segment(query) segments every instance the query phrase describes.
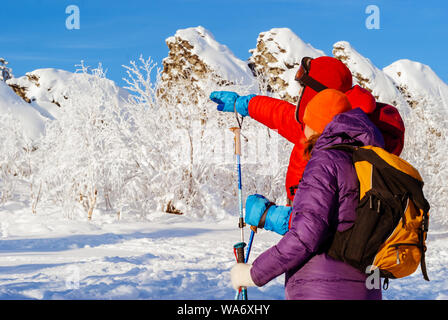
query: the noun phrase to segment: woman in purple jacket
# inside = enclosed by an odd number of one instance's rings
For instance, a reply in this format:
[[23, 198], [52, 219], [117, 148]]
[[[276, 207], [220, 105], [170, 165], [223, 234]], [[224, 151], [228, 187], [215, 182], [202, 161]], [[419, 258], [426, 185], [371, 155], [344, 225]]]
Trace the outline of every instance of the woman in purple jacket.
[[232, 283], [235, 289], [244, 286], [262, 286], [285, 272], [285, 293], [286, 299], [338, 300], [381, 299], [381, 289], [367, 289], [366, 280], [368, 275], [343, 262], [332, 259], [325, 252], [336, 230], [343, 231], [352, 226], [356, 216], [355, 210], [358, 204], [359, 194], [358, 181], [351, 157], [347, 152], [326, 148], [339, 143], [384, 146], [384, 141], [381, 133], [362, 110], [358, 108], [352, 110], [347, 97], [337, 90], [326, 89], [315, 96], [308, 104], [304, 115], [305, 133], [308, 140], [308, 151], [311, 157], [308, 163], [294, 200], [292, 208], [272, 205], [267, 199], [259, 195], [249, 196], [246, 202], [246, 223], [258, 226], [261, 219], [265, 229], [272, 230], [285, 235], [278, 243], [260, 255], [252, 264], [236, 264], [231, 271]]

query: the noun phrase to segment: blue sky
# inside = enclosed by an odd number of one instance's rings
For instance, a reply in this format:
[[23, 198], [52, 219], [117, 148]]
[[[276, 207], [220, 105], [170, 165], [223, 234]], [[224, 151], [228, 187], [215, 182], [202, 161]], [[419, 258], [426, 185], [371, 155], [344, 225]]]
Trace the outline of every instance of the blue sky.
[[[330, 55], [332, 46], [336, 41], [345, 40], [350, 42], [354, 48], [381, 68], [399, 59], [405, 58], [428, 64], [444, 81], [448, 83], [448, 2], [441, 0], [410, 1], [364, 0], [210, 0], [115, 0], [111, 1], [97, 0], [3, 0], [0, 33], [0, 55], [9, 61], [16, 77], [36, 69], [50, 67], [75, 71], [75, 65], [84, 60], [88, 66], [96, 66], [100, 61], [108, 71], [107, 76], [122, 86], [125, 73], [122, 65], [138, 58], [141, 53], [146, 57], [150, 56], [161, 66], [162, 59], [167, 56], [166, 38], [172, 35], [179, 29], [201, 25], [213, 33], [217, 41], [228, 46], [238, 57], [244, 60], [250, 56], [248, 50], [255, 47], [258, 33], [277, 27], [288, 27], [306, 42]], [[78, 5], [81, 25], [79, 30], [68, 30], [64, 24], [68, 16], [65, 12], [67, 5]], [[369, 15], [365, 13], [366, 7], [373, 4], [380, 8], [380, 30], [370, 30], [365, 27], [365, 21]]]

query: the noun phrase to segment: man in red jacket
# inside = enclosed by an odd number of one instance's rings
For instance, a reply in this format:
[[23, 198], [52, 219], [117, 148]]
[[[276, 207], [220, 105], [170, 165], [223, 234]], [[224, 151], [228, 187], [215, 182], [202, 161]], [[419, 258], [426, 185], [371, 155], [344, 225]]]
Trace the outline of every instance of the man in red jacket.
[[369, 91], [358, 86], [352, 86], [352, 75], [349, 69], [339, 60], [332, 57], [323, 56], [315, 59], [304, 57], [295, 78], [301, 84], [301, 89], [298, 93], [299, 99], [297, 106], [285, 101], [269, 97], [252, 95], [239, 97], [235, 92], [221, 91], [211, 92], [210, 99], [218, 104], [218, 111], [232, 112], [235, 110], [243, 116], [248, 116], [276, 131], [294, 145], [291, 155], [287, 172], [285, 186], [289, 205], [291, 204], [307, 163], [303, 156], [306, 139], [303, 130], [303, 117], [306, 105], [317, 93], [327, 88], [336, 89], [345, 93], [348, 97], [353, 108], [361, 108], [381, 131], [384, 137], [386, 150], [397, 155], [401, 153], [404, 142], [404, 125], [397, 109], [389, 105], [377, 103]]

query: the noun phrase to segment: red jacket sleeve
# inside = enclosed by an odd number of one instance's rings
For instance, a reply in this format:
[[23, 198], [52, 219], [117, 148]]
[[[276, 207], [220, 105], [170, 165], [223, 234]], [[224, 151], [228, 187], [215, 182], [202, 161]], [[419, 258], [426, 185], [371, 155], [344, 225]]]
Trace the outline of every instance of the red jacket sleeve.
[[296, 106], [285, 101], [265, 96], [256, 96], [250, 100], [248, 108], [250, 117], [265, 125], [271, 129], [277, 130], [279, 134], [294, 144], [300, 143], [303, 136], [302, 126], [295, 120], [295, 110]]

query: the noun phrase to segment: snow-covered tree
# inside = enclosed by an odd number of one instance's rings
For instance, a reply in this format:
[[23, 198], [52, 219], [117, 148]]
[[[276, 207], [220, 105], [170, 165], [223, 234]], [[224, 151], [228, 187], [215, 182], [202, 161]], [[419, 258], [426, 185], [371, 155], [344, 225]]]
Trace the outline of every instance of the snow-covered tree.
[[26, 160], [26, 155], [32, 147], [30, 142], [24, 133], [21, 126], [16, 122], [20, 121], [14, 117], [11, 111], [0, 115], [0, 204], [3, 204], [7, 201], [12, 199], [17, 190], [16, 187], [19, 182], [29, 177], [30, 173], [27, 161]]
[[[251, 93], [249, 87], [236, 84], [224, 84], [212, 74], [194, 84], [203, 90], [191, 90], [192, 76], [179, 77], [175, 82], [162, 82], [159, 75], [153, 84], [147, 74], [155, 68], [151, 61], [140, 58], [140, 66], [133, 62], [127, 68], [127, 89], [135, 93], [131, 114], [135, 114], [134, 119], [136, 127], [133, 137], [139, 139], [138, 145], [147, 146], [144, 162], [157, 160], [144, 171], [146, 175], [140, 185], [145, 185], [151, 196], [147, 197], [160, 210], [186, 213], [198, 216], [219, 216], [222, 212], [237, 211], [236, 190], [236, 181], [233, 158], [233, 135], [228, 129], [236, 125], [235, 114], [217, 113], [215, 104], [209, 100], [209, 94], [215, 90], [234, 90], [242, 95]], [[273, 199], [280, 201], [283, 188], [281, 180], [287, 166], [287, 158], [282, 156], [278, 157], [278, 153], [286, 146], [286, 141], [275, 134], [270, 134], [267, 128], [258, 125], [252, 120], [248, 119], [244, 121], [243, 134], [251, 140], [244, 144], [243, 160], [245, 192], [262, 192]], [[270, 155], [267, 149], [275, 150], [277, 160], [274, 164], [274, 170], [265, 167], [265, 161]]]
[[[119, 196], [122, 185], [126, 181], [130, 165], [128, 161], [130, 157], [125, 153], [127, 149], [119, 128], [124, 110], [120, 110], [121, 104], [109, 98], [115, 94], [105, 89], [104, 81], [108, 81], [101, 67], [94, 69], [88, 75], [89, 69], [82, 65], [82, 72], [86, 74], [89, 83], [96, 96], [87, 96], [81, 92], [73, 92], [73, 98], [67, 106], [62, 110], [58, 119], [50, 122], [46, 129], [46, 135], [42, 140], [36, 155], [42, 162], [39, 179], [42, 184], [44, 198], [54, 201], [63, 207], [65, 212], [71, 216], [78, 209], [85, 212], [90, 220], [95, 209], [102, 203], [106, 202], [106, 209], [120, 210]], [[112, 205], [111, 198], [115, 196], [117, 201]]]
[[6, 59], [0, 57], [0, 81], [4, 81], [5, 82], [13, 77], [12, 70], [12, 69], [8, 67], [9, 62], [5, 60]]
[[[233, 90], [243, 94], [250, 94], [248, 87], [235, 84], [222, 84], [213, 76], [201, 80], [200, 91], [191, 91], [191, 78], [179, 78], [175, 84], [161, 81], [161, 72], [152, 61], [141, 57], [138, 62], [131, 61], [130, 66], [126, 66], [127, 76], [127, 88], [131, 95], [125, 100], [116, 99], [118, 87], [106, 85], [107, 80], [101, 65], [93, 70], [81, 63], [79, 71], [84, 78], [83, 85], [70, 87], [70, 97], [59, 111], [57, 119], [47, 122], [45, 134], [32, 148], [16, 149], [22, 153], [17, 158], [11, 155], [8, 159], [21, 158], [20, 167], [27, 171], [26, 180], [30, 188], [30, 203], [32, 212], [36, 213], [41, 203], [56, 205], [69, 217], [81, 216], [91, 219], [98, 210], [118, 214], [122, 217], [131, 214], [143, 217], [154, 211], [185, 214], [201, 217], [209, 216], [215, 218], [230, 212], [237, 212], [237, 197], [236, 178], [233, 149], [233, 135], [228, 128], [236, 125], [235, 115], [216, 112], [216, 105], [207, 98], [212, 90]], [[288, 145], [284, 140], [248, 118], [243, 125], [243, 176], [245, 194], [260, 192], [275, 200], [281, 199], [283, 194], [282, 182], [287, 163], [287, 157], [277, 156]], [[91, 94], [86, 95], [84, 91], [87, 85]], [[274, 162], [267, 159], [274, 154]], [[14, 182], [8, 175], [10, 185]], [[16, 145], [27, 145], [24, 141]], [[6, 190], [12, 189], [4, 184]]]

